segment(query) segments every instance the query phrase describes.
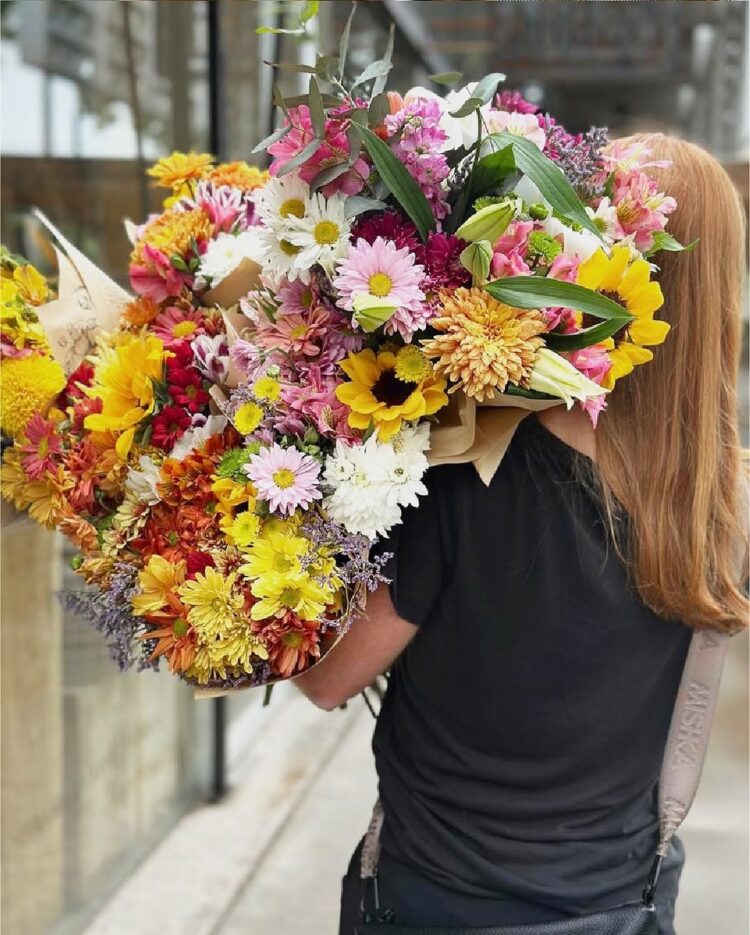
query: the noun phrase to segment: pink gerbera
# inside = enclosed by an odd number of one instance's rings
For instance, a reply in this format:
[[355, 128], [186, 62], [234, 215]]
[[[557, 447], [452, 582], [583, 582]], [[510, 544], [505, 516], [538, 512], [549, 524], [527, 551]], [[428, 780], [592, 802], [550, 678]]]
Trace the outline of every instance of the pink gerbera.
[[280, 350], [292, 356], [316, 357], [320, 352], [321, 344], [329, 328], [329, 315], [325, 307], [319, 306], [304, 314], [292, 313], [279, 316], [275, 322], [265, 321], [258, 328], [255, 339], [258, 346], [270, 350]]
[[294, 314], [302, 315], [309, 311], [316, 299], [313, 286], [305, 283], [299, 278], [291, 282], [283, 280], [276, 292], [276, 297], [279, 302], [277, 311], [279, 315]]
[[244, 470], [257, 489], [259, 499], [267, 501], [271, 510], [289, 515], [299, 507], [305, 510], [314, 501], [323, 497], [318, 484], [320, 469], [320, 465], [316, 460], [294, 448], [283, 448], [277, 443], [255, 455], [244, 466]]
[[25, 431], [27, 442], [21, 449], [25, 456], [22, 461], [23, 468], [29, 478], [34, 480], [55, 469], [55, 455], [61, 451], [61, 441], [54, 424], [46, 420], [37, 411], [27, 424]]
[[153, 333], [162, 340], [167, 348], [171, 349], [175, 342], [181, 342], [187, 338], [191, 340], [205, 330], [202, 326], [205, 316], [203, 312], [193, 309], [187, 310], [171, 305], [157, 316], [151, 326]]
[[364, 303], [369, 298], [376, 304], [382, 301], [393, 305], [397, 310], [386, 323], [384, 329], [389, 335], [397, 331], [408, 343], [415, 331], [424, 327], [431, 313], [420, 285], [425, 275], [424, 266], [415, 262], [415, 256], [405, 247], [399, 248], [392, 242], [379, 237], [371, 244], [360, 238], [339, 267], [333, 284], [340, 294], [339, 305], [353, 312], [357, 300]]

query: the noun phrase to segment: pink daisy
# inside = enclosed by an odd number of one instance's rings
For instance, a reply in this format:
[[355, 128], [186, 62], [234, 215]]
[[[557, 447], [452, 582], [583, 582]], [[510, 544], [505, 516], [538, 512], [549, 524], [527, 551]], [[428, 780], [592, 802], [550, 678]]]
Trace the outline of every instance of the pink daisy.
[[319, 463], [310, 456], [301, 452], [295, 448], [283, 448], [277, 443], [253, 456], [243, 468], [257, 489], [259, 498], [267, 501], [271, 510], [290, 515], [299, 507], [305, 509], [314, 501], [322, 497], [318, 484], [320, 469]]
[[279, 316], [275, 322], [265, 321], [258, 327], [255, 340], [259, 347], [269, 350], [280, 350], [291, 356], [301, 355], [313, 358], [319, 354], [322, 342], [330, 326], [330, 316], [324, 307], [320, 306], [304, 314], [290, 313]]
[[203, 313], [195, 309], [185, 310], [175, 306], [170, 306], [158, 315], [151, 326], [153, 333], [163, 341], [166, 347], [171, 349], [175, 342], [181, 342], [185, 339], [192, 339], [199, 334], [204, 333], [203, 325], [205, 317]]
[[396, 311], [383, 328], [388, 335], [397, 331], [408, 343], [411, 339], [414, 331], [424, 327], [431, 313], [420, 285], [425, 275], [424, 266], [415, 262], [415, 256], [405, 247], [399, 248], [393, 243], [378, 236], [371, 245], [360, 238], [339, 266], [333, 284], [340, 294], [339, 305], [353, 312], [356, 299], [362, 296], [387, 301], [396, 307]]
[[304, 283], [300, 278], [290, 282], [284, 279], [276, 291], [276, 297], [279, 302], [278, 315], [295, 314], [302, 315], [309, 311], [314, 304], [318, 304], [316, 300], [316, 296], [312, 285]]
[[21, 449], [25, 456], [22, 461], [24, 470], [29, 478], [34, 480], [55, 469], [56, 464], [54, 456], [61, 451], [61, 441], [54, 424], [46, 420], [37, 411], [28, 423], [25, 430], [27, 442]]

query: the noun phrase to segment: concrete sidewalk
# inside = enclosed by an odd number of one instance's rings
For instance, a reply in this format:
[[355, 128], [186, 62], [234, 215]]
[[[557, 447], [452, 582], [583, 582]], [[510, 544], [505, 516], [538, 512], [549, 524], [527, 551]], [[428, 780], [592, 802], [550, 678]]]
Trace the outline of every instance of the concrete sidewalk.
[[[187, 815], [93, 922], [84, 935], [336, 935], [340, 882], [353, 848], [366, 827], [376, 793], [370, 746], [373, 719], [359, 700], [346, 710], [324, 715], [285, 685], [269, 708], [265, 709], [245, 762], [238, 765], [232, 777], [233, 790], [222, 804], [202, 807]], [[678, 911], [678, 935], [748, 935], [748, 718], [747, 639], [739, 639], [733, 646], [725, 675], [722, 697], [702, 787], [683, 836], [688, 854]]]

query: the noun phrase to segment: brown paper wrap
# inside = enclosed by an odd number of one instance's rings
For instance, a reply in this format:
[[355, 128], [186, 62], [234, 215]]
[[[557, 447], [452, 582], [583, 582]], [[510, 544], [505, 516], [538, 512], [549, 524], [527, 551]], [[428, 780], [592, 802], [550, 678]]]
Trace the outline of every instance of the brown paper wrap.
[[53, 245], [58, 259], [59, 275], [58, 298], [40, 306], [35, 310], [45, 331], [54, 357], [68, 376], [94, 348], [97, 336], [103, 332], [110, 332], [117, 327], [122, 311], [131, 299], [130, 295], [71, 244], [40, 210], [35, 209], [34, 214], [58, 243]]
[[452, 396], [448, 407], [441, 411], [437, 425], [433, 427], [430, 436], [431, 445], [427, 457], [431, 466], [443, 464], [472, 462], [484, 484], [489, 485], [506, 452], [518, 425], [531, 412], [539, 412], [561, 404], [562, 400], [542, 400], [506, 395], [498, 395], [492, 400], [478, 404], [463, 393], [458, 392]]

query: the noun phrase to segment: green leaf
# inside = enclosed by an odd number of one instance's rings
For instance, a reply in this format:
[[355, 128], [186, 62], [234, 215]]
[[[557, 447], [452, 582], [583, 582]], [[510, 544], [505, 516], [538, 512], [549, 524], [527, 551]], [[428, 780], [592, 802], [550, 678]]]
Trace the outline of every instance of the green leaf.
[[[309, 104], [309, 94], [303, 94], [288, 97], [284, 99], [285, 106], [290, 107], [295, 107]], [[325, 107], [335, 107], [341, 103], [340, 99], [332, 95], [323, 93], [321, 97]]]
[[456, 71], [449, 71], [441, 73], [435, 74], [428, 76], [431, 81], [440, 85], [451, 86], [458, 82], [463, 76], [462, 72]]
[[289, 113], [288, 108], [280, 89], [275, 83], [272, 90], [272, 97], [274, 105], [280, 109], [284, 113], [285, 117], [289, 118]]
[[275, 69], [289, 71], [297, 73], [315, 74], [316, 69], [311, 66], [302, 64], [278, 62], [277, 63], [264, 60], [264, 64]]
[[[394, 46], [395, 24], [392, 22], [390, 26], [388, 40], [385, 52], [382, 61], [391, 64]], [[385, 90], [387, 79], [387, 73], [376, 77], [371, 90], [372, 97], [374, 98]]]
[[360, 85], [364, 84], [373, 79], [378, 77], [382, 77], [388, 74], [392, 67], [391, 63], [384, 60], [377, 60], [370, 63], [354, 81], [351, 86], [350, 90], [353, 90]]
[[322, 140], [325, 136], [325, 122], [326, 118], [325, 111], [319, 86], [315, 77], [311, 75], [309, 86], [309, 101], [310, 117], [314, 133], [318, 140]]
[[679, 241], [666, 231], [659, 231], [653, 234], [653, 244], [644, 254], [645, 257], [649, 257], [660, 251], [675, 252], [687, 252], [692, 250], [699, 242], [700, 237], [686, 245], [682, 245]]
[[323, 81], [330, 81], [338, 65], [339, 60], [337, 55], [317, 55], [315, 72]]
[[290, 124], [285, 124], [276, 130], [255, 146], [251, 152], [252, 154], [256, 154], [267, 149], [272, 144], [284, 138], [290, 132], [292, 128]]
[[363, 142], [371, 158], [374, 166], [388, 189], [416, 226], [423, 240], [427, 237], [428, 232], [434, 229], [435, 219], [429, 203], [419, 187], [405, 167], [397, 158], [386, 143], [366, 127], [359, 127]]
[[549, 349], [558, 352], [567, 352], [581, 349], [601, 342], [615, 334], [627, 323], [617, 319], [610, 319], [596, 324], [571, 334], [560, 334], [550, 333], [545, 336], [545, 342]]
[[292, 29], [280, 28], [264, 26], [260, 26], [255, 29], [256, 34], [294, 35], [303, 35], [305, 31], [300, 27]]
[[350, 13], [340, 39], [339, 48], [339, 75], [343, 80], [350, 33], [353, 19], [356, 12], [356, 2], [354, 2]]
[[310, 190], [316, 191], [326, 185], [333, 181], [349, 169], [349, 162], [346, 160], [341, 163], [328, 166], [323, 169], [314, 177], [310, 183]]
[[583, 204], [565, 176], [553, 162], [543, 155], [537, 146], [529, 140], [504, 131], [499, 134], [493, 134], [485, 139], [512, 147], [516, 168], [529, 177], [552, 207], [561, 217], [574, 222], [594, 234], [601, 240], [601, 233], [586, 212]]
[[478, 197], [496, 186], [506, 177], [516, 171], [516, 164], [512, 146], [508, 145], [497, 151], [489, 154], [478, 161], [471, 174], [468, 183], [468, 201], [472, 202]]
[[549, 399], [554, 398], [545, 394], [509, 383], [503, 391], [503, 395], [517, 396], [532, 399]]
[[381, 93], [371, 99], [368, 110], [368, 125], [373, 128], [381, 124], [386, 116], [390, 111], [388, 98], [386, 93]]
[[624, 307], [600, 293], [577, 284], [538, 276], [512, 276], [487, 283], [484, 287], [494, 298], [514, 307], [528, 309], [537, 309], [560, 306], [573, 309], [603, 320], [617, 320], [620, 326], [633, 319]]
[[347, 218], [352, 218], [367, 212], [377, 210], [381, 210], [387, 207], [385, 202], [375, 199], [359, 195], [353, 195], [347, 197], [344, 204], [344, 213]]
[[458, 118], [467, 116], [488, 102], [496, 90], [498, 83], [505, 79], [505, 75], [500, 73], [491, 73], [479, 81], [471, 95], [456, 111], [451, 112], [451, 116]]
[[307, 0], [303, 9], [299, 17], [299, 22], [303, 24], [309, 21], [316, 16], [319, 10], [319, 0]]
[[282, 177], [295, 169], [313, 155], [321, 145], [319, 139], [314, 139], [292, 157], [277, 173], [277, 177]]

